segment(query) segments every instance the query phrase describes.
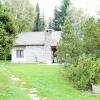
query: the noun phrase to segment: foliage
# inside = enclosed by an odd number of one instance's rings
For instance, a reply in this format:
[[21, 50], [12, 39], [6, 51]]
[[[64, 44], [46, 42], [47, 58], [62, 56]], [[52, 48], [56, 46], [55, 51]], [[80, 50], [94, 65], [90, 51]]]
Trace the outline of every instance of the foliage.
[[14, 15], [16, 19], [15, 23], [16, 22], [17, 29], [19, 33], [21, 32], [32, 31], [34, 22], [34, 18], [35, 14], [33, 5], [31, 4], [29, 0], [5, 0], [3, 1], [5, 5], [9, 7], [13, 15], [13, 17]]
[[74, 34], [74, 29], [71, 23], [71, 20], [67, 17], [63, 28], [62, 31], [62, 36], [60, 37], [62, 37], [59, 44], [58, 45], [57, 57], [59, 62], [62, 62], [66, 64], [77, 64], [77, 60], [79, 55], [80, 55], [81, 51], [81, 42], [77, 34], [75, 32]]
[[67, 16], [67, 12], [69, 4], [69, 0], [62, 0], [62, 3], [59, 8], [55, 8], [55, 9], [54, 13], [55, 11], [54, 15], [53, 24], [52, 22], [54, 30], [59, 31], [61, 31], [61, 29], [64, 23], [65, 17]]
[[90, 18], [86, 20], [83, 21], [85, 22], [81, 25], [79, 26], [83, 26], [78, 29], [81, 31], [75, 31], [75, 28], [73, 24], [72, 18], [68, 17], [67, 18], [65, 21], [65, 22], [64, 26], [62, 30], [62, 34], [61, 37], [62, 37], [58, 45], [58, 53], [57, 51], [58, 57], [58, 61], [61, 61], [67, 64], [68, 63], [73, 64], [77, 64], [78, 57], [83, 53], [96, 55], [97, 58], [100, 57], [100, 27], [99, 29], [100, 25], [99, 21], [97, 21], [93, 18]]
[[57, 8], [55, 8], [54, 13], [54, 18], [52, 22], [51, 21], [52, 26], [55, 31], [60, 31], [61, 29], [61, 25], [59, 19], [60, 21], [60, 17], [59, 12]]
[[86, 20], [82, 27], [81, 33], [83, 37], [83, 43], [84, 53], [89, 54], [89, 53], [94, 54], [98, 57], [100, 57], [100, 22], [95, 20], [94, 18], [88, 18], [90, 19]]
[[[100, 84], [100, 62], [99, 64], [100, 60], [100, 24], [99, 20], [95, 20], [94, 18], [84, 18], [84, 20], [81, 20], [83, 22], [80, 22], [80, 18], [80, 16], [78, 20], [76, 16], [76, 20], [73, 20], [75, 19], [71, 16], [68, 16], [66, 20], [65, 21], [64, 28], [63, 26], [61, 37], [62, 37], [58, 45], [58, 49], [57, 54], [58, 61], [65, 64], [65, 66], [66, 66], [70, 68], [66, 68], [65, 74], [66, 76], [69, 80], [76, 88], [86, 90], [91, 89], [91, 84]], [[78, 23], [80, 24], [78, 25], [77, 23]], [[84, 54], [86, 55], [81, 55]], [[92, 56], [87, 56], [90, 55]], [[94, 56], [95, 54], [95, 58]]]
[[44, 14], [41, 18], [41, 29], [40, 27], [41, 31], [44, 31], [46, 24], [45, 23], [45, 19]]
[[14, 23], [15, 20], [11, 13], [10, 14], [10, 10], [6, 7], [2, 5], [0, 5], [0, 59], [6, 59], [8, 55], [10, 52], [11, 47], [13, 46], [13, 42], [15, 38], [16, 34], [16, 32], [15, 21]]
[[68, 11], [68, 16], [70, 19], [74, 29], [74, 33], [75, 32], [78, 34], [80, 34], [81, 30], [82, 23], [87, 19], [87, 17], [84, 13], [82, 9], [77, 10], [75, 7], [71, 7]]
[[40, 10], [39, 5], [37, 2], [36, 9], [36, 14], [35, 18], [33, 31], [40, 31], [44, 30], [45, 26], [44, 15], [42, 19], [40, 15]]
[[91, 89], [92, 84], [100, 84], [100, 59], [95, 60], [97, 59], [96, 58], [90, 55], [87, 55], [83, 54], [83, 55], [79, 57], [78, 63], [76, 67], [73, 65], [68, 68], [66, 68], [66, 75], [69, 81], [73, 83], [74, 87], [76, 87], [78, 89], [88, 90]]

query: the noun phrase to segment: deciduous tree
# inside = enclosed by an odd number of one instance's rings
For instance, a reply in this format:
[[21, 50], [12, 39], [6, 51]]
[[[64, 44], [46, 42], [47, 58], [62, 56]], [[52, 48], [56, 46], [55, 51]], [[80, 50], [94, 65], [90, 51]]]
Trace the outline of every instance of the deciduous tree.
[[13, 42], [15, 38], [16, 34], [15, 20], [10, 11], [11, 10], [6, 7], [0, 4], [0, 59], [5, 59], [5, 61], [7, 57], [10, 52], [12, 45], [13, 47]]
[[16, 23], [17, 29], [19, 33], [22, 32], [28, 31], [32, 31], [34, 22], [35, 13], [33, 5], [28, 1], [30, 0], [4, 0], [3, 3], [4, 4], [9, 7], [13, 15], [13, 17], [14, 15], [16, 19]]

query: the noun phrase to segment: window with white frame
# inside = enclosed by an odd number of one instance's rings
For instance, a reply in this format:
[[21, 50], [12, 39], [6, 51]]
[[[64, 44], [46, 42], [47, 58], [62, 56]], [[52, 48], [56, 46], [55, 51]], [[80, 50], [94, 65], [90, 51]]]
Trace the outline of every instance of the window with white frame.
[[16, 50], [16, 58], [24, 58], [24, 50]]

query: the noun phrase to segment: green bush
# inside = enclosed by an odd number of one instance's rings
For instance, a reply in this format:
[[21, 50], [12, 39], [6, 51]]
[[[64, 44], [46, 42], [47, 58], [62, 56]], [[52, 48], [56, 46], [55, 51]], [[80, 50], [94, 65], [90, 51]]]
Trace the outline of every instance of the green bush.
[[66, 70], [65, 74], [67, 77], [67, 78], [74, 86], [75, 87], [78, 89], [87, 90], [91, 89], [91, 85], [94, 84], [100, 84], [100, 59], [95, 59], [97, 58], [90, 55], [87, 55], [83, 54], [83, 55], [79, 57], [78, 64], [79, 65], [75, 66], [71, 65], [71, 66], [66, 68]]

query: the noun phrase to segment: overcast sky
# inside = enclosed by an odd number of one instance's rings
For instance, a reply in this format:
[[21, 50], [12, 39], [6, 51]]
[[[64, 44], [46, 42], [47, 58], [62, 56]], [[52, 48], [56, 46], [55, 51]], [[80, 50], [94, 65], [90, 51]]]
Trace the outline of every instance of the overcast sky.
[[[95, 16], [96, 16], [97, 9], [100, 9], [100, 0], [71, 0], [72, 5], [75, 7], [79, 9], [80, 8], [81, 8], [90, 15]], [[53, 17], [54, 11], [55, 6], [59, 5], [62, 0], [32, 0], [30, 1], [34, 2], [35, 5], [37, 2], [38, 2], [40, 6], [41, 12], [42, 13], [44, 13], [46, 19], [48, 19], [52, 17]]]

